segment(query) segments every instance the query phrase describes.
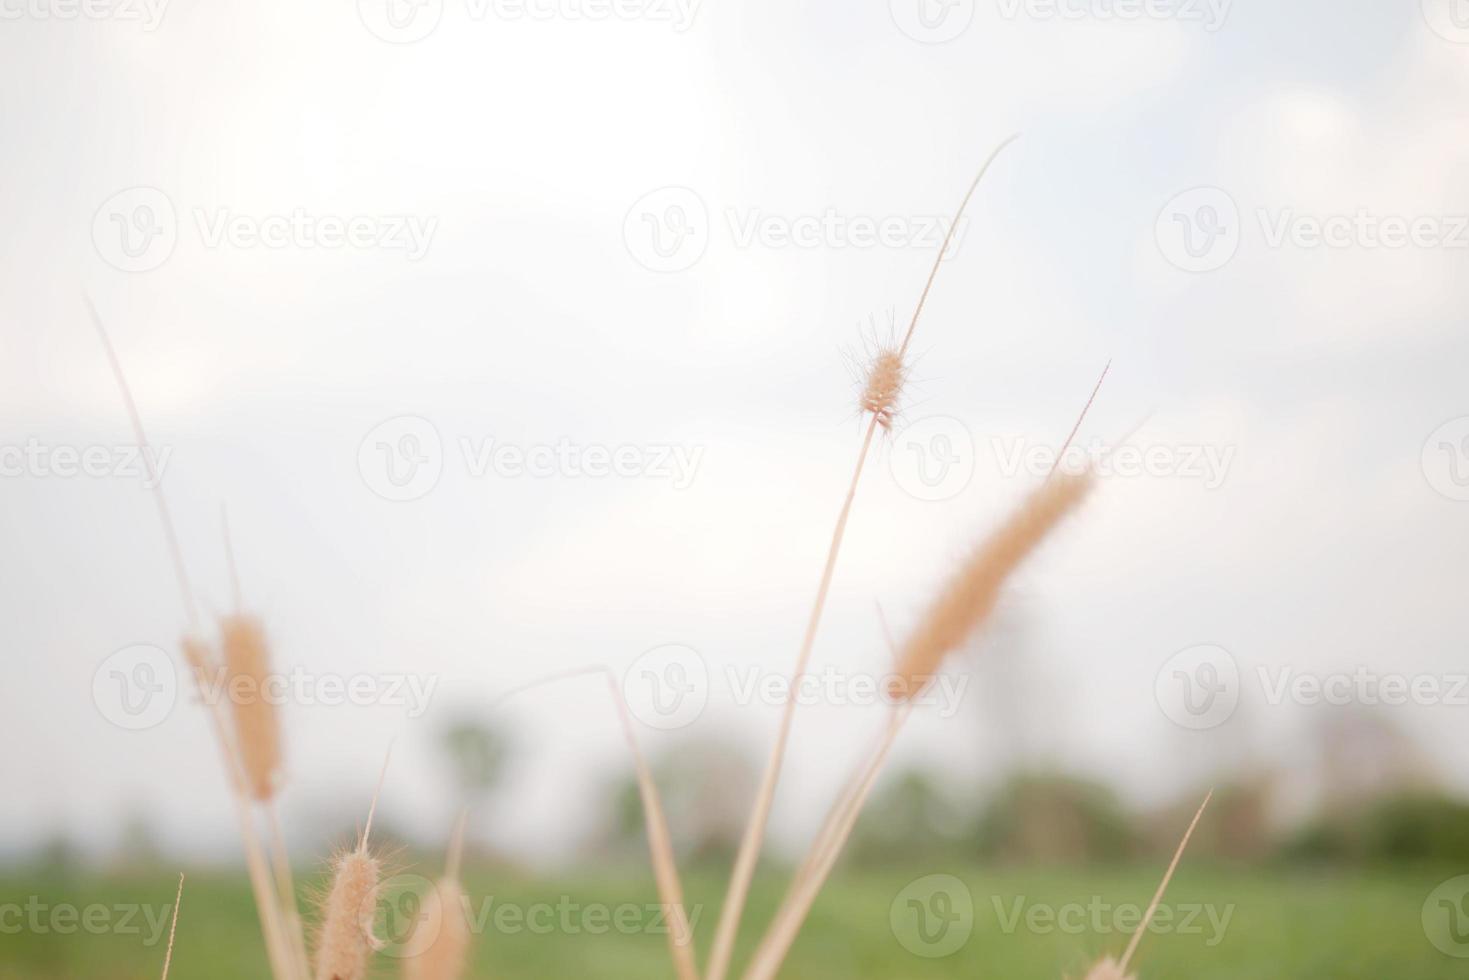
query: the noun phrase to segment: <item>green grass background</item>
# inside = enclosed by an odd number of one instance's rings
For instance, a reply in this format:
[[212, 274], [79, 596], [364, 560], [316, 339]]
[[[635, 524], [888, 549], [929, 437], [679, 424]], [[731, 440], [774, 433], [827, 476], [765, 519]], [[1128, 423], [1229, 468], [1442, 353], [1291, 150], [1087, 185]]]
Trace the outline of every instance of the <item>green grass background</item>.
[[[1096, 955], [1121, 951], [1128, 937], [1119, 930], [1003, 929], [995, 902], [1008, 913], [1017, 900], [1057, 908], [1070, 903], [1146, 904], [1156, 883], [1159, 869], [1062, 870], [914, 869], [913, 874], [853, 870], [839, 875], [827, 886], [782, 974], [804, 980], [964, 978], [1078, 978]], [[1196, 934], [1149, 934], [1136, 964], [1144, 980], [1187, 978], [1194, 980], [1305, 978], [1324, 980], [1460, 980], [1469, 975], [1469, 960], [1450, 958], [1429, 944], [1421, 923], [1423, 903], [1435, 885], [1462, 872], [1454, 868], [1337, 872], [1226, 870], [1184, 866], [1169, 892], [1166, 905], [1210, 904], [1219, 912], [1232, 905], [1232, 919], [1220, 940], [1205, 922]], [[523, 927], [498, 930], [492, 926], [477, 938], [472, 976], [488, 978], [653, 978], [671, 976], [663, 935], [640, 929], [596, 935], [555, 925], [548, 934]], [[173, 980], [265, 980], [267, 972], [248, 886], [242, 877], [221, 871], [189, 874], [174, 957]], [[0, 920], [0, 979], [9, 980], [126, 980], [159, 976], [164, 944], [150, 945], [140, 916], [141, 935], [58, 933], [48, 929], [14, 931], [14, 914]], [[927, 872], [957, 874], [974, 898], [972, 936], [956, 953], [931, 960], [904, 949], [890, 925], [890, 909], [906, 885]], [[645, 906], [657, 900], [645, 873], [614, 874], [609, 872], [551, 881], [477, 872], [468, 878], [472, 902], [499, 905]], [[147, 904], [157, 910], [172, 903], [175, 879], [162, 872], [104, 876], [16, 876], [0, 878], [0, 907], [26, 904], [32, 897], [48, 905]], [[693, 874], [687, 883], [702, 956], [717, 915], [722, 880], [716, 875]], [[774, 871], [763, 874], [748, 913], [743, 957], [780, 899], [784, 878]], [[388, 978], [399, 973], [391, 959], [381, 959], [374, 975]]]

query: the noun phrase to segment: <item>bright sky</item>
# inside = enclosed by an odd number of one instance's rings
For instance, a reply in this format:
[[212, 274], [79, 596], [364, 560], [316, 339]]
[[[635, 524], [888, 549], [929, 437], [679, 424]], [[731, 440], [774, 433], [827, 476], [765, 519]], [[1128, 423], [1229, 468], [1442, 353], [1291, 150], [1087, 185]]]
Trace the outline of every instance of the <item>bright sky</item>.
[[[120, 0], [78, 20], [63, 0], [0, 0], [5, 180], [0, 185], [0, 624], [10, 682], [0, 686], [0, 851], [17, 851], [61, 831], [105, 851], [124, 813], [142, 813], [178, 848], [230, 854], [232, 818], [203, 711], [187, 699], [136, 731], [118, 699], [172, 677], [135, 644], [173, 648], [186, 623], [152, 502], [127, 455], [128, 421], [82, 299], [89, 292], [108, 326], [156, 445], [191, 576], [207, 610], [231, 604], [218, 509], [228, 503], [245, 601], [267, 621], [281, 668], [307, 678], [367, 678], [377, 703], [336, 705], [322, 690], [287, 709], [287, 822], [350, 821], [364, 807], [388, 741], [398, 740], [383, 811], [426, 841], [441, 837], [455, 807], [434, 743], [444, 722], [467, 710], [515, 732], [516, 764], [480, 834], [531, 858], [564, 856], [588, 830], [590, 804], [627, 762], [604, 686], [573, 680], [491, 707], [497, 693], [561, 669], [597, 663], [692, 683], [708, 704], [670, 729], [641, 728], [654, 754], [699, 734], [740, 738], [761, 754], [779, 712], [738, 683], [789, 671], [861, 435], [854, 377], [874, 335], [908, 318], [959, 196], [995, 145], [1021, 131], [980, 187], [918, 329], [904, 414], [868, 461], [815, 657], [816, 669], [880, 675], [887, 657], [874, 601], [902, 635], [967, 546], [1035, 484], [1109, 358], [1113, 367], [1079, 442], [1111, 445], [1132, 431], [1147, 473], [1119, 470], [1013, 583], [985, 658], [1002, 658], [1042, 757], [1115, 782], [1139, 804], [1190, 792], [1204, 774], [1298, 742], [1310, 696], [1272, 696], [1282, 677], [1354, 677], [1425, 682], [1463, 677], [1462, 591], [1469, 568], [1468, 189], [1469, 17], [1451, 0], [1392, 5], [1252, 0], [870, 0], [575, 3], [568, 0], [230, 4]], [[879, 709], [827, 694], [803, 711], [775, 824], [786, 840], [808, 828], [879, 720]], [[957, 712], [925, 711], [894, 761], [943, 768], [965, 787], [997, 767], [994, 673], [980, 669]], [[1462, 787], [1466, 708], [1446, 693], [1383, 707]], [[1172, 691], [1180, 671], [1239, 706], [1190, 728]], [[384, 688], [434, 685], [420, 712]]]

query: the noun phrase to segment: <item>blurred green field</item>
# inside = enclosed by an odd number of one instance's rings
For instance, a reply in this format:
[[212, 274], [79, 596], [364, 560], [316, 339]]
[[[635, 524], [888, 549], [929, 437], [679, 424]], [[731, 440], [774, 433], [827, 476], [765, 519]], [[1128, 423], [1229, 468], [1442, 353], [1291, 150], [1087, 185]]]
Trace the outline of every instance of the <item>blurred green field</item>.
[[[1157, 867], [1092, 871], [933, 869], [936, 874], [953, 873], [972, 897], [972, 921], [964, 917], [962, 892], [951, 880], [910, 874], [852, 871], [836, 877], [823, 894], [782, 975], [806, 980], [1078, 977], [1096, 954], [1121, 951], [1135, 910], [1152, 896]], [[1469, 964], [1441, 953], [1425, 938], [1423, 904], [1437, 885], [1461, 872], [1452, 868], [1339, 873], [1215, 870], [1185, 866], [1164, 903], [1174, 923], [1145, 939], [1137, 965], [1144, 979], [1446, 980], [1465, 977]], [[476, 874], [469, 876], [472, 908], [485, 916], [472, 976], [506, 978], [602, 977], [647, 979], [671, 974], [652, 885], [645, 875], [600, 875], [548, 881]], [[6, 980], [129, 980], [158, 976], [175, 880], [163, 873], [90, 877], [0, 877], [0, 978]], [[188, 877], [174, 958], [174, 980], [262, 980], [267, 974], [248, 888], [241, 878], [218, 872], [197, 872]], [[702, 954], [717, 914], [721, 882], [716, 875], [694, 874], [687, 883]], [[761, 927], [780, 898], [781, 875], [764, 874], [746, 922]], [[390, 956], [380, 961], [375, 977], [397, 974]], [[400, 894], [388, 899], [411, 916]], [[74, 906], [75, 921], [55, 909]]]

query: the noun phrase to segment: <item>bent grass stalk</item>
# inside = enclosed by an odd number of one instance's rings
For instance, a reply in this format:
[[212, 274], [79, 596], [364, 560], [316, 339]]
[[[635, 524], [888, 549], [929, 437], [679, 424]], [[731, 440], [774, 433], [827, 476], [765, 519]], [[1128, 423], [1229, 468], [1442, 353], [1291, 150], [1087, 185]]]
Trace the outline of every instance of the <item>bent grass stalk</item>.
[[[990, 166], [1004, 148], [1018, 138], [1018, 134], [1002, 142], [988, 158], [965, 193], [927, 279], [902, 342], [894, 351], [880, 351], [869, 374], [861, 405], [872, 414], [859, 451], [853, 475], [836, 522], [825, 563], [792, 676], [797, 685], [807, 670], [857, 489], [877, 428], [889, 429], [905, 372], [905, 358], [919, 319], [942, 262], [970, 200]], [[793, 724], [796, 701], [790, 698], [786, 704], [736, 859], [719, 919], [707, 969], [707, 980], [725, 980], [749, 890], [761, 849]]]
[[660, 901], [669, 919], [668, 938], [671, 955], [680, 980], [698, 980], [693, 934], [684, 902], [683, 891], [666, 817], [651, 769], [637, 741], [632, 718], [614, 672], [607, 665], [593, 665], [558, 671], [504, 692], [492, 704], [500, 704], [512, 697], [548, 683], [584, 676], [601, 675], [606, 679], [624, 737], [633, 759], [640, 798], [643, 805], [645, 826]]
[[130, 386], [106, 328], [90, 296], [83, 293], [83, 299], [123, 399], [127, 415], [146, 470], [189, 627], [181, 643], [186, 662], [192, 667], [201, 700], [207, 705], [234, 800], [252, 890], [273, 976], [289, 980], [298, 977], [291, 964], [296, 961], [280, 919], [280, 900], [273, 887], [266, 866], [264, 851], [250, 818], [244, 771], [221, 709], [216, 700], [208, 695], [206, 678], [215, 662], [206, 642], [201, 639], [201, 622], [178, 538], [146, 432]]

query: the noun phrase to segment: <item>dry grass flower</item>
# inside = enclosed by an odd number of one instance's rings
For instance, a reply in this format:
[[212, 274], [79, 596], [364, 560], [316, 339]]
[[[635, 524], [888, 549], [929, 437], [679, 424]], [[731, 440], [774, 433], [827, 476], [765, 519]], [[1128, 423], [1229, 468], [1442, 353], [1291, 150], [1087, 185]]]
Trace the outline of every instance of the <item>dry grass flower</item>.
[[227, 685], [230, 697], [237, 744], [250, 796], [257, 801], [269, 801], [275, 794], [281, 766], [281, 741], [279, 717], [275, 706], [267, 697], [270, 674], [270, 652], [263, 626], [257, 617], [231, 613], [221, 619], [220, 626]]

